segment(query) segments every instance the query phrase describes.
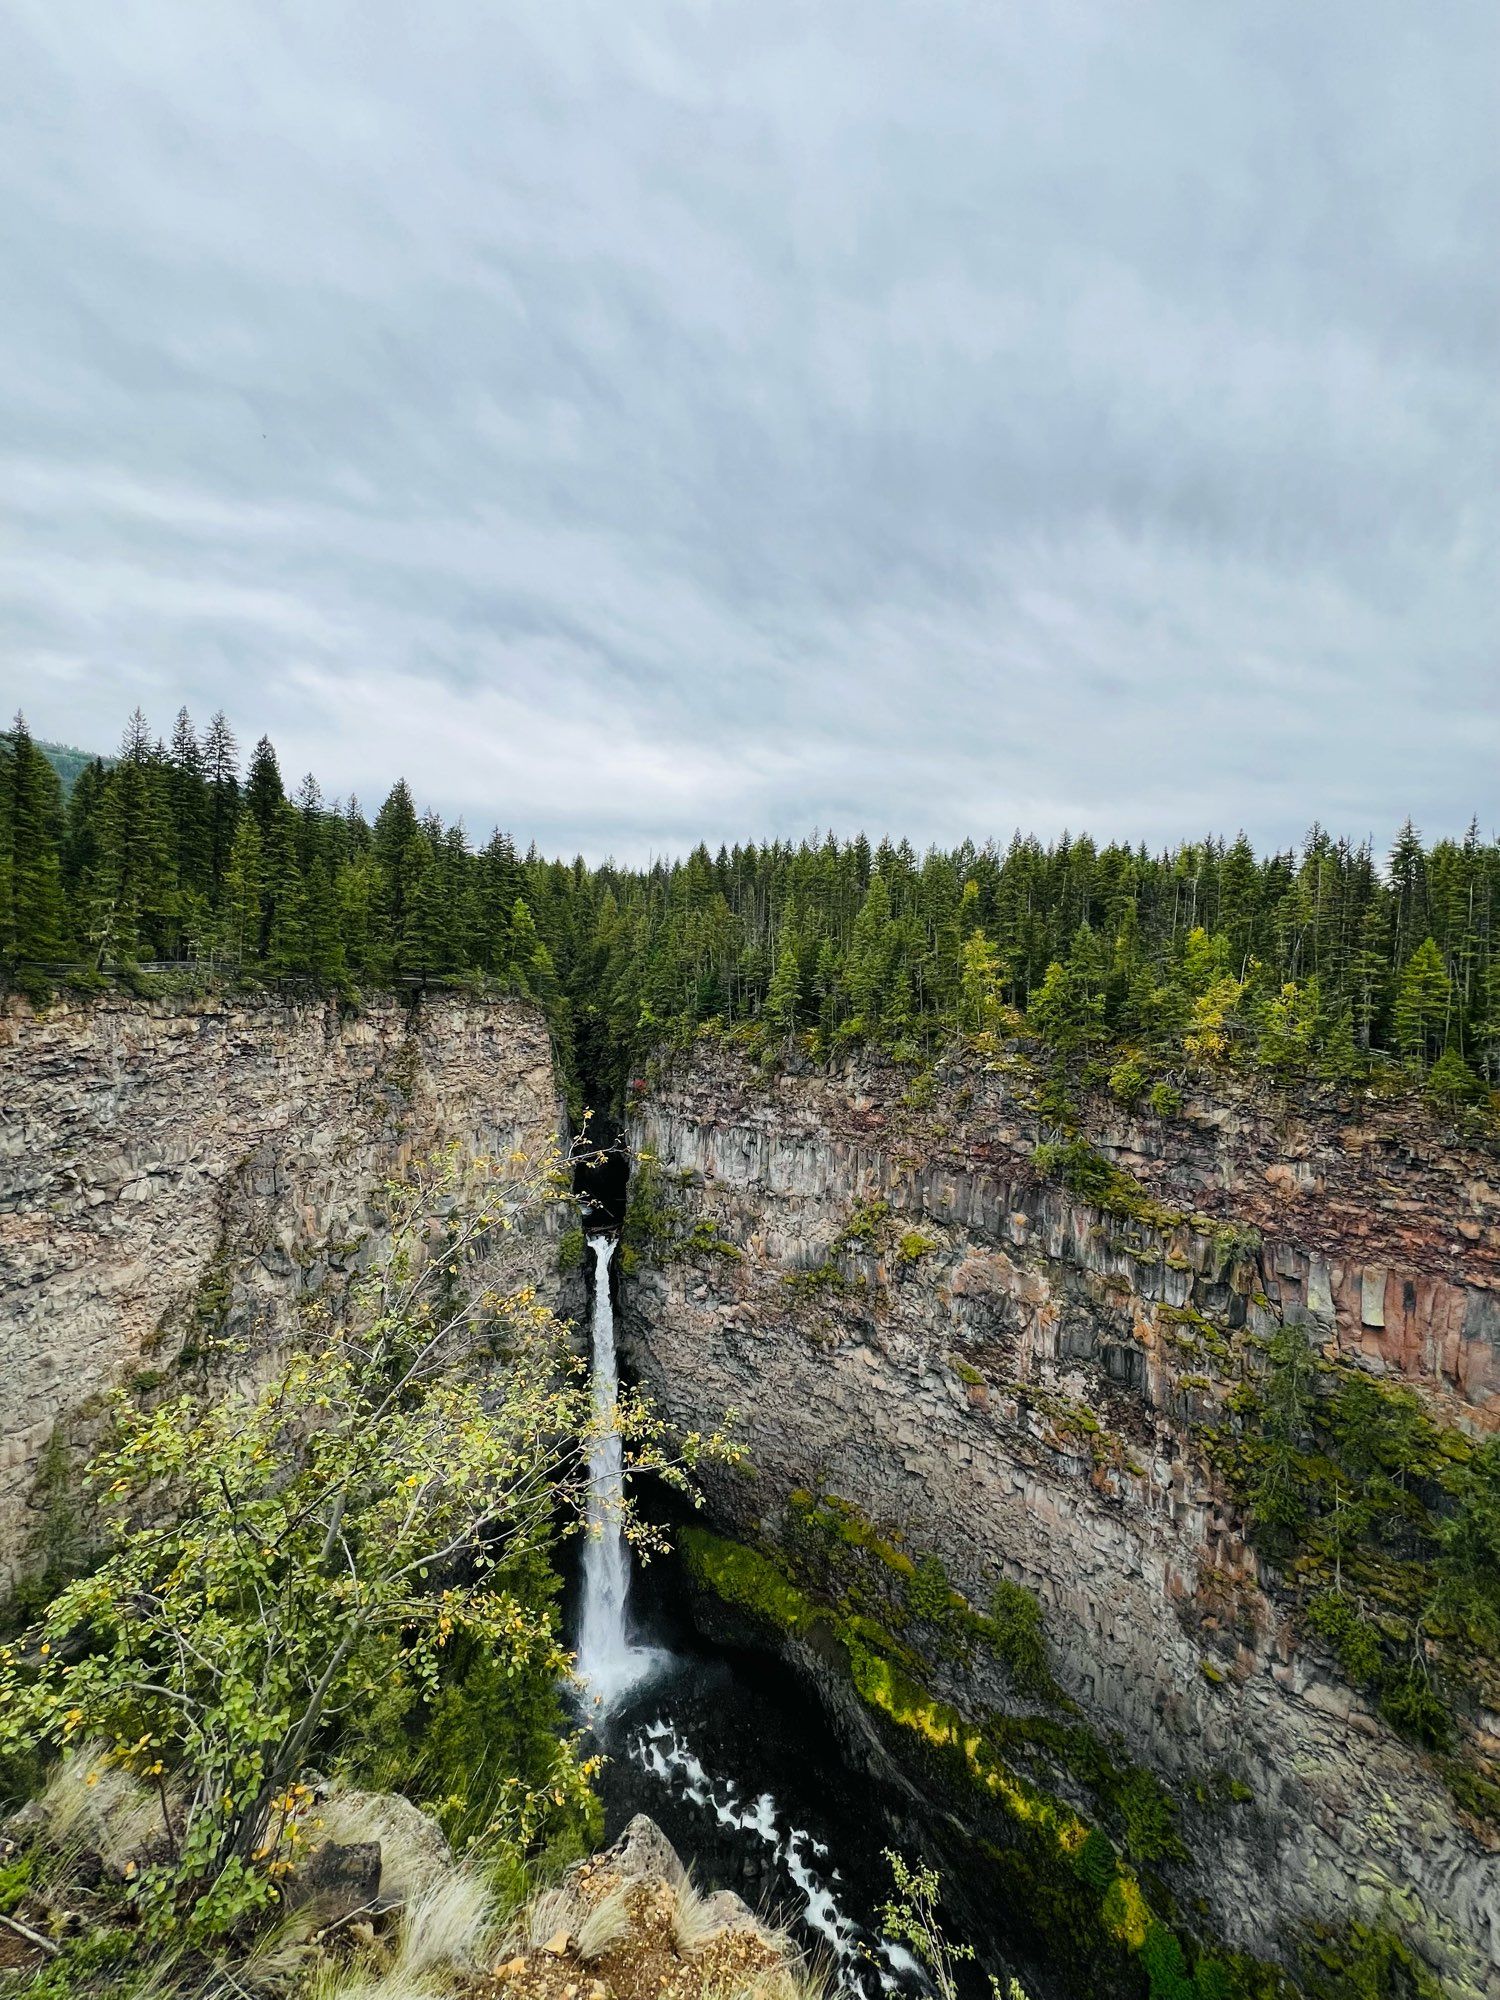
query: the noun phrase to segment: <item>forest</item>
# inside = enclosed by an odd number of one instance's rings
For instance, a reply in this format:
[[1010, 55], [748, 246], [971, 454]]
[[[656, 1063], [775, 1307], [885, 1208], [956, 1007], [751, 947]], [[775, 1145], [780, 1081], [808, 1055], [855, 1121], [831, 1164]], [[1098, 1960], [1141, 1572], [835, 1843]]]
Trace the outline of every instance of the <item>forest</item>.
[[0, 977], [33, 997], [115, 981], [142, 991], [170, 977], [337, 993], [469, 984], [528, 994], [547, 1009], [567, 1074], [616, 1101], [656, 1048], [714, 1020], [769, 1047], [799, 1036], [817, 1060], [864, 1042], [918, 1061], [957, 1035], [1028, 1031], [1061, 1058], [1094, 1061], [1118, 1096], [1171, 1098], [1179, 1072], [1204, 1061], [1245, 1064], [1287, 1081], [1412, 1080], [1453, 1115], [1480, 1118], [1500, 1077], [1500, 846], [1479, 831], [1426, 844], [1408, 820], [1386, 856], [1313, 825], [1298, 849], [1259, 855], [1245, 837], [1206, 837], [1162, 853], [1065, 834], [1048, 844], [1026, 835], [918, 855], [908, 844], [827, 837], [740, 845], [637, 868], [548, 858], [497, 830], [479, 847], [395, 783], [371, 821], [355, 800], [329, 801], [310, 773], [289, 790], [268, 738], [243, 756], [222, 713], [200, 734], [184, 709], [165, 741], [135, 712], [114, 758], [83, 760], [68, 791], [20, 717], [0, 742]]

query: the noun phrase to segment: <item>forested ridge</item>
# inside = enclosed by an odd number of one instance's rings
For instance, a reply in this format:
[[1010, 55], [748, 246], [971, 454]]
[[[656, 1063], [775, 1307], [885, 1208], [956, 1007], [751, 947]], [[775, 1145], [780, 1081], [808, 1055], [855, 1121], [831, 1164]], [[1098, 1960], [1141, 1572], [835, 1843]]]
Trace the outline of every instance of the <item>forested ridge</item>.
[[222, 714], [200, 735], [184, 710], [166, 742], [135, 712], [114, 760], [85, 763], [65, 802], [56, 771], [19, 719], [0, 743], [0, 955], [10, 982], [39, 996], [58, 984], [147, 979], [163, 965], [226, 981], [302, 984], [335, 991], [473, 981], [527, 994], [544, 1004], [570, 1065], [615, 1096], [660, 1043], [713, 1019], [770, 1043], [799, 1034], [822, 1056], [864, 1039], [917, 1059], [953, 1036], [1027, 1027], [1063, 1057], [1094, 1056], [1122, 1097], [1163, 1089], [1184, 1064], [1236, 1060], [1288, 1078], [1411, 1074], [1450, 1108], [1479, 1102], [1500, 1076], [1500, 847], [1478, 831], [1427, 845], [1407, 822], [1386, 858], [1314, 825], [1298, 849], [1258, 856], [1242, 833], [1157, 852], [1075, 836], [914, 853], [909, 845], [827, 838], [740, 846], [637, 869], [548, 859], [497, 831], [478, 847], [395, 784], [371, 822], [356, 802], [330, 803], [310, 774], [289, 791], [267, 738], [244, 759]]

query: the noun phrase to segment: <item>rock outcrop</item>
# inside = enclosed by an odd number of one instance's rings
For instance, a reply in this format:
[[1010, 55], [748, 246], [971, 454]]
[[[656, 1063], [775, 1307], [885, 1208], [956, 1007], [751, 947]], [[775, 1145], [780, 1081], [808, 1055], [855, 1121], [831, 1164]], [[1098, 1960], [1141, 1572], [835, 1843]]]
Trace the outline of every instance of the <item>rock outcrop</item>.
[[36, 1470], [58, 1424], [133, 1371], [167, 1371], [209, 1340], [242, 1343], [251, 1355], [288, 1335], [309, 1296], [338, 1290], [367, 1263], [381, 1228], [370, 1197], [415, 1157], [447, 1141], [487, 1155], [546, 1146], [557, 1138], [563, 1116], [545, 1021], [530, 1004], [443, 995], [408, 1008], [386, 999], [346, 1014], [335, 1004], [216, 1000], [178, 1006], [111, 1000], [33, 1012], [16, 1001], [0, 1020], [0, 1575], [24, 1562]]
[[[1165, 1780], [1179, 1801], [1183, 1853], [1160, 1864], [1180, 1908], [1206, 1911], [1210, 1930], [1244, 1952], [1284, 1956], [1305, 1922], [1392, 1921], [1460, 1993], [1500, 1992], [1500, 1866], [1492, 1834], [1458, 1807], [1431, 1759], [1401, 1739], [1309, 1640], [1257, 1555], [1200, 1439], [1254, 1348], [1288, 1322], [1379, 1379], [1415, 1387], [1438, 1418], [1478, 1436], [1500, 1424], [1500, 1178], [1493, 1155], [1465, 1151], [1375, 1104], [1357, 1122], [1243, 1093], [1191, 1101], [1168, 1121], [1092, 1103], [1084, 1125], [1099, 1152], [1135, 1176], [1135, 1214], [1080, 1198], [1033, 1162], [1037, 1123], [1019, 1067], [968, 1061], [919, 1080], [891, 1067], [765, 1077], [735, 1048], [707, 1037], [633, 1108], [632, 1142], [645, 1153], [677, 1247], [627, 1286], [627, 1355], [675, 1420], [702, 1427], [734, 1405], [754, 1474], [718, 1476], [710, 1498], [716, 1527], [764, 1547], [776, 1541], [796, 1492], [836, 1495], [916, 1557], [931, 1553], [976, 1607], [1002, 1577], [1033, 1591], [1042, 1608], [1052, 1671], [1086, 1722]], [[970, 1717], [1017, 1712], [1016, 1687], [982, 1648], [968, 1665], [933, 1659], [929, 1684]], [[1482, 1711], [1471, 1725], [1494, 1750], [1500, 1718]]]

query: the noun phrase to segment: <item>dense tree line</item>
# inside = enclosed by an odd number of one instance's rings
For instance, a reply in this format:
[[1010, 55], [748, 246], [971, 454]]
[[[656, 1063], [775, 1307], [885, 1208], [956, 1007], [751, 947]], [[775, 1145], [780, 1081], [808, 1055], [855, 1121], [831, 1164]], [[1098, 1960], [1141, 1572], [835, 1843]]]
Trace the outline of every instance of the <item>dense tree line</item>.
[[486, 979], [539, 998], [587, 1077], [614, 1091], [663, 1039], [711, 1019], [748, 1025], [767, 1043], [800, 1034], [824, 1054], [861, 1039], [919, 1057], [960, 1031], [982, 1035], [1024, 1022], [1062, 1055], [1104, 1058], [1122, 1096], [1191, 1061], [1242, 1060], [1288, 1076], [1356, 1077], [1381, 1064], [1405, 1066], [1453, 1101], [1500, 1081], [1500, 847], [1478, 833], [1426, 845], [1408, 822], [1385, 860], [1314, 825], [1298, 850], [1258, 856], [1245, 837], [1188, 843], [1166, 853], [1066, 836], [915, 854], [906, 843], [823, 840], [738, 846], [636, 870], [547, 860], [497, 832], [478, 850], [396, 784], [370, 824], [355, 803], [329, 804], [310, 775], [289, 796], [269, 740], [257, 743], [244, 770], [222, 714], [199, 736], [184, 711], [167, 744], [134, 715], [114, 764], [90, 763], [64, 805], [55, 773], [19, 721], [0, 745], [0, 951], [17, 980], [186, 960], [230, 977], [309, 982], [328, 989]]
[[555, 972], [524, 904], [522, 869], [507, 836], [497, 834], [475, 855], [460, 828], [418, 813], [405, 783], [395, 785], [371, 825], [352, 799], [343, 805], [326, 802], [311, 774], [289, 796], [271, 743], [262, 737], [242, 773], [236, 740], [220, 713], [201, 737], [183, 710], [168, 743], [153, 739], [140, 712], [130, 719], [118, 759], [87, 763], [64, 804], [57, 775], [20, 720], [0, 743], [0, 953], [21, 984], [133, 969], [156, 962], [191, 963], [233, 977], [309, 982], [331, 990], [485, 973], [549, 1002], [559, 997]]

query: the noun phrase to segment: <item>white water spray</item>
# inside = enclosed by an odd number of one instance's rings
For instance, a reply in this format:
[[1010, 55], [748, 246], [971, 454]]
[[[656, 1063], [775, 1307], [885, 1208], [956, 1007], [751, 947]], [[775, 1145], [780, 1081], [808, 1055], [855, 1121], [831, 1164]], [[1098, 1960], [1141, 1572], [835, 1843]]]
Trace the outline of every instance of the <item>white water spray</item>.
[[631, 1643], [629, 1618], [630, 1552], [623, 1528], [623, 1444], [615, 1421], [618, 1397], [618, 1371], [609, 1270], [615, 1239], [602, 1233], [589, 1238], [594, 1268], [592, 1329], [594, 1409], [601, 1428], [590, 1455], [587, 1536], [582, 1559], [582, 1586], [577, 1668], [592, 1714], [599, 1718], [662, 1661], [659, 1651]]
[[898, 1940], [863, 1929], [842, 1907], [843, 1876], [831, 1860], [828, 1847], [809, 1832], [786, 1823], [775, 1798], [765, 1791], [750, 1799], [740, 1793], [733, 1778], [717, 1778], [705, 1769], [683, 1733], [670, 1721], [659, 1718], [635, 1730], [626, 1743], [626, 1756], [680, 1797], [712, 1813], [720, 1825], [751, 1835], [773, 1851], [774, 1861], [784, 1868], [800, 1900], [797, 1915], [831, 1955], [834, 1965], [833, 1993], [845, 2000], [931, 2000], [933, 1987], [917, 1960]]

